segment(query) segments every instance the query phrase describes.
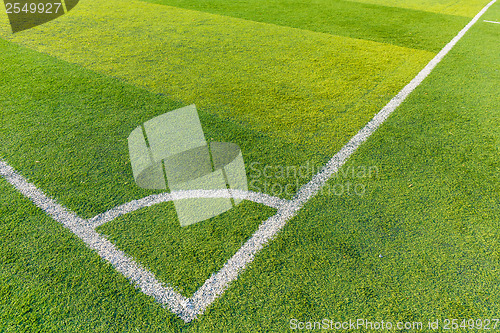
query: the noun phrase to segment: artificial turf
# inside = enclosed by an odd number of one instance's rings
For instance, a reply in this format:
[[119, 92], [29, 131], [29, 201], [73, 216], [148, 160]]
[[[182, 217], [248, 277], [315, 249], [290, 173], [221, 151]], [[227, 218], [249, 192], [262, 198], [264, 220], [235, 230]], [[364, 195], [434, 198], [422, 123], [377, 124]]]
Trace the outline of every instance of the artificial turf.
[[[206, 12], [260, 22], [330, 34], [390, 44], [415, 49], [437, 52], [453, 37], [455, 32], [468, 22], [468, 18], [444, 13], [436, 13], [424, 11], [427, 6], [418, 6], [416, 1], [406, 1], [407, 4], [414, 5], [414, 9], [402, 8], [403, 1], [394, 1], [389, 7], [388, 2], [375, 0], [370, 3], [329, 0], [310, 0], [306, 1], [284, 0], [217, 1], [203, 0], [143, 0], [151, 3], [160, 4]], [[459, 8], [472, 7], [474, 15], [483, 7], [472, 6], [461, 1]], [[481, 3], [485, 1], [475, 1]]]
[[[104, 19], [100, 34], [84, 29], [89, 22], [73, 16], [73, 23], [79, 21], [80, 33], [73, 29], [73, 38], [61, 45], [61, 36], [72, 23], [54, 27], [51, 32], [34, 30], [7, 39], [124, 80], [126, 84], [53, 58], [7, 44], [3, 54], [10, 67], [4, 68], [4, 101], [17, 103], [3, 109], [4, 119], [12, 130], [4, 133], [4, 156], [15, 166], [31, 166], [23, 173], [54, 198], [87, 219], [123, 203], [155, 192], [138, 189], [133, 181], [128, 163], [126, 137], [135, 126], [154, 116], [186, 104], [195, 103], [199, 106], [207, 140], [234, 142], [241, 145], [247, 166], [294, 167], [306, 165], [312, 168], [297, 180], [292, 175], [283, 177], [254, 177], [254, 167], [248, 170], [252, 190], [290, 198], [349, 137], [398, 90], [405, 84], [432, 55], [428, 52], [280, 27], [172, 8], [160, 12], [157, 6], [139, 3], [145, 7], [140, 16], [175, 15], [175, 22], [159, 22], [148, 31], [148, 21], [137, 21], [138, 27], [125, 35], [131, 38], [116, 44], [112, 31], [119, 20]], [[214, 272], [218, 270], [269, 215], [262, 209], [239, 208], [200, 227], [189, 228], [192, 234], [181, 243], [175, 240], [181, 238], [185, 230], [179, 226], [170, 202], [159, 212], [154, 209], [124, 217], [101, 227], [104, 234], [169, 284], [190, 295]], [[122, 7], [116, 14], [128, 28], [137, 10], [132, 3], [115, 2]], [[93, 7], [81, 9], [85, 18], [114, 4], [92, 3]], [[160, 29], [164, 31], [181, 26], [183, 30], [145, 38], [151, 30]], [[109, 60], [120, 69], [109, 74]], [[230, 242], [225, 242], [228, 233], [238, 235]], [[84, 39], [90, 47], [76, 48]], [[31, 126], [29, 133], [14, 129]], [[166, 45], [162, 52], [152, 52], [160, 45]], [[235, 25], [230, 30], [224, 25], [228, 20]], [[130, 82], [152, 91], [131, 87]], [[15, 76], [17, 85], [9, 86]], [[280, 190], [289, 184], [287, 192]], [[201, 243], [206, 234], [212, 235]], [[19, 58], [17, 51], [26, 55]], [[193, 261], [206, 264], [193, 265]]]
[[355, 0], [355, 2], [377, 4], [375, 5], [391, 6], [412, 9], [445, 14], [469, 17], [473, 17], [487, 4], [483, 1], [479, 0], [458, 1], [454, 0]]
[[[427, 322], [438, 319], [442, 332], [445, 318], [467, 319], [496, 318], [499, 310], [500, 298], [498, 267], [500, 263], [499, 249], [500, 199], [499, 151], [500, 133], [498, 122], [500, 101], [497, 93], [500, 76], [497, 68], [499, 49], [497, 41], [500, 33], [497, 27], [481, 22], [474, 27], [426, 80], [354, 156], [344, 168], [360, 166], [378, 166], [379, 174], [371, 178], [339, 177], [330, 180], [329, 185], [352, 183], [365, 184], [367, 191], [363, 196], [336, 195], [325, 191], [310, 201], [296, 218], [289, 222], [282, 233], [265, 249], [225, 295], [206, 315], [194, 331], [234, 327], [233, 318], [239, 318], [237, 325], [257, 330], [275, 332], [288, 330], [292, 318], [305, 322], [327, 318], [339, 321], [360, 318], [373, 321]], [[500, 15], [499, 5], [495, 5], [486, 16], [492, 20]], [[469, 332], [475, 329], [466, 325], [456, 331]]]
[[[112, 0], [81, 3], [77, 13], [61, 20], [5, 38], [9, 40], [127, 82], [186, 104], [195, 104], [222, 118], [229, 118], [243, 126], [273, 137], [277, 140], [302, 145], [313, 151], [331, 156], [433, 57], [434, 53], [310, 31], [255, 22], [223, 16], [135, 1]], [[71, 38], [64, 38], [69, 28], [72, 32]]]
[[229, 258], [242, 246], [244, 241], [253, 234], [262, 221], [275, 214], [277, 210], [254, 203], [245, 201], [226, 214], [209, 219], [203, 223], [199, 223], [190, 228], [180, 227], [172, 204], [157, 205], [151, 209], [128, 214], [97, 229], [119, 247], [138, 260], [152, 272], [162, 281], [166, 281], [184, 296], [191, 297], [215, 271], [219, 271]]
[[[188, 325], [133, 287], [83, 243], [1, 180], [0, 225], [0, 331], [147, 332], [286, 331], [292, 318], [307, 320], [363, 318], [374, 320], [423, 321], [448, 318], [493, 318], [498, 312], [500, 280], [494, 272], [500, 261], [498, 226], [500, 209], [498, 81], [498, 26], [479, 22], [424, 82], [343, 168], [374, 167], [379, 171], [370, 178], [344, 173], [328, 182], [329, 189], [349, 183], [365, 185], [366, 193], [361, 196], [324, 191], [309, 202], [217, 301], [198, 319]], [[135, 187], [128, 164], [126, 137], [134, 127], [152, 117], [185, 104], [154, 91], [149, 91], [116, 80], [0, 39], [0, 53], [4, 64], [0, 69], [0, 111], [2, 118], [0, 155], [52, 197], [87, 218], [119, 204], [152, 193]], [[100, 228], [121, 247], [147, 264], [157, 274], [187, 294], [231, 254], [265, 215], [271, 213], [247, 202], [236, 210], [195, 226], [196, 235], [187, 237], [170, 217], [173, 209], [167, 204], [126, 216]], [[318, 164], [328, 156], [296, 142], [248, 126], [232, 117], [222, 117], [207, 106], [199, 109], [206, 137], [240, 144], [247, 163], [258, 161], [271, 165], [299, 165], [306, 160]], [[500, 15], [497, 4], [483, 18], [494, 20]], [[40, 47], [40, 40], [27, 41], [27, 34], [20, 37], [26, 45]]]

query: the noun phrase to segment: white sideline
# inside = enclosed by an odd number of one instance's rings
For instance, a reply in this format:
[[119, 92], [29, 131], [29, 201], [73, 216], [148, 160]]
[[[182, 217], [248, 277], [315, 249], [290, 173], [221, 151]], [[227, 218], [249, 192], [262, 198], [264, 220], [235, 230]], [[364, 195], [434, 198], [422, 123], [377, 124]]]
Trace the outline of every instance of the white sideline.
[[500, 24], [500, 22], [492, 21], [484, 20], [484, 22], [485, 22], [491, 23]]
[[220, 295], [227, 289], [229, 285], [248, 264], [252, 262], [256, 253], [281, 230], [288, 220], [292, 218], [309, 199], [316, 194], [331, 176], [339, 170], [346, 161], [354, 152], [387, 118], [430, 73], [434, 68], [465, 34], [497, 0], [493, 0], [487, 5], [471, 20], [469, 24], [465, 27], [433, 58], [417, 76], [406, 86], [363, 128], [332, 158], [310, 182], [301, 187], [293, 200], [279, 209], [276, 215], [263, 222], [255, 233], [225, 265], [220, 271], [210, 277], [200, 289], [193, 296], [194, 315], [190, 320], [196, 318], [196, 314], [202, 314], [207, 307]]
[[253, 259], [258, 251], [264, 247], [302, 207], [308, 200], [316, 194], [332, 175], [336, 173], [361, 144], [367, 139], [429, 74], [434, 68], [496, 0], [493, 0], [480, 11], [426, 66], [410, 83], [406, 86], [322, 168], [320, 172], [313, 177], [311, 181], [300, 188], [293, 200], [289, 201], [264, 195], [260, 193], [239, 191], [236, 195], [246, 199], [265, 204], [278, 209], [277, 213], [262, 223], [253, 235], [219, 271], [211, 276], [191, 298], [186, 298], [157, 280], [153, 274], [142, 267], [94, 230], [95, 227], [126, 213], [161, 202], [184, 198], [227, 196], [227, 191], [185, 191], [170, 195], [162, 194], [133, 201], [115, 208], [88, 220], [83, 219], [48, 197], [16, 172], [12, 167], [0, 159], [0, 175], [54, 219], [68, 228], [104, 259], [111, 263], [118, 271], [133, 282], [146, 294], [154, 297], [158, 303], [165, 305], [187, 323], [201, 315], [212, 302], [223, 293]]

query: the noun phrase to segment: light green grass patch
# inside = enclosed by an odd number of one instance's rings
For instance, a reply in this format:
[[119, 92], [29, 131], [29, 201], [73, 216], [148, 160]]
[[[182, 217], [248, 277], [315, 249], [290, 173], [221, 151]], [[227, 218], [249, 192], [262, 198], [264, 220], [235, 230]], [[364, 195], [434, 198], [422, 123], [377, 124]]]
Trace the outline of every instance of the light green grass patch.
[[4, 33], [5, 38], [59, 58], [126, 81], [154, 92], [167, 94], [171, 98], [186, 104], [193, 103], [223, 117], [228, 117], [255, 130], [271, 135], [278, 139], [309, 146], [313, 149], [330, 155], [336, 151], [429, 61], [433, 54], [428, 52], [260, 23], [136, 1], [115, 1], [88, 1], [80, 4], [79, 9], [58, 20], [14, 36]]
[[[489, 1], [481, 0], [356, 0], [352, 2], [369, 3], [379, 5], [398, 7], [419, 10], [445, 14], [470, 17], [474, 17]], [[345, 0], [350, 1], [352, 0]]]
[[468, 18], [425, 11], [350, 1], [328, 0], [310, 0], [306, 1], [288, 0], [256, 0], [234, 1], [204, 0], [143, 0], [147, 2], [244, 19], [258, 22], [267, 23], [341, 36], [372, 41], [434, 52], [438, 52], [468, 22]]
[[[139, 188], [134, 181], [130, 164], [127, 142], [127, 137], [134, 128], [145, 121], [182, 105], [167, 98], [127, 84], [0, 39], [0, 54], [6, 66], [0, 67], [0, 116], [2, 123], [0, 130], [0, 156], [38, 186], [47, 194], [85, 218], [89, 218], [123, 203], [158, 192]], [[328, 156], [313, 153], [297, 145], [282, 143], [259, 133], [243, 128], [233, 122], [221, 119], [199, 108], [199, 115], [207, 140], [223, 142], [233, 142], [241, 147], [247, 165], [258, 162], [264, 165], [299, 165], [304, 159], [315, 165], [321, 165]], [[299, 179], [301, 183], [309, 180]], [[282, 179], [284, 183], [291, 179]]]

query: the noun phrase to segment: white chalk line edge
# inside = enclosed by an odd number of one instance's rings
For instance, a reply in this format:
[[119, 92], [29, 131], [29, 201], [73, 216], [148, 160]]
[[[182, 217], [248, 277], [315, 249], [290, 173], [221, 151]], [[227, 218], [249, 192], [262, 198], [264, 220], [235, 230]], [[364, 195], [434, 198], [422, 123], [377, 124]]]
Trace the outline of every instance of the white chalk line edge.
[[301, 187], [292, 200], [285, 200], [254, 192], [232, 191], [234, 197], [255, 201], [279, 209], [275, 215], [262, 222], [258, 229], [221, 269], [215, 273], [189, 298], [183, 296], [172, 288], [158, 281], [155, 276], [122, 251], [118, 250], [113, 244], [95, 231], [96, 227], [126, 213], [162, 202], [166, 202], [176, 199], [206, 197], [230, 197], [231, 193], [225, 190], [211, 191], [184, 191], [176, 193], [154, 195], [119, 206], [88, 220], [83, 219], [45, 195], [44, 193], [26, 180], [4, 161], [0, 159], [0, 175], [36, 205], [57, 221], [61, 223], [86, 243], [88, 247], [94, 250], [147, 295], [154, 297], [157, 302], [166, 306], [183, 320], [189, 322], [201, 315], [229, 286], [255, 257], [258, 252], [268, 243], [301, 208], [306, 202], [319, 192], [331, 176], [337, 172], [362, 143], [366, 141], [389, 116], [428, 75], [465, 34], [497, 0], [493, 0], [480, 11], [416, 76], [412, 81], [408, 84], [347, 143], [308, 183]]

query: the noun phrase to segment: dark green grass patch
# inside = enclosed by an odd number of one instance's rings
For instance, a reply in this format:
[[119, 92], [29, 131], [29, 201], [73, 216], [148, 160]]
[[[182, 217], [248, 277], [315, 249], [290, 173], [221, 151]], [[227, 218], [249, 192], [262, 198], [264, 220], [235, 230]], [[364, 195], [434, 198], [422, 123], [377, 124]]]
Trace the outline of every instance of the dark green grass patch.
[[152, 3], [166, 5], [224, 15], [255, 21], [343, 36], [391, 44], [411, 48], [437, 52], [468, 22], [468, 18], [408, 9], [372, 4], [345, 1], [317, 0], [300, 1], [290, 0], [259, 0], [241, 1], [195, 0], [144, 0]]

